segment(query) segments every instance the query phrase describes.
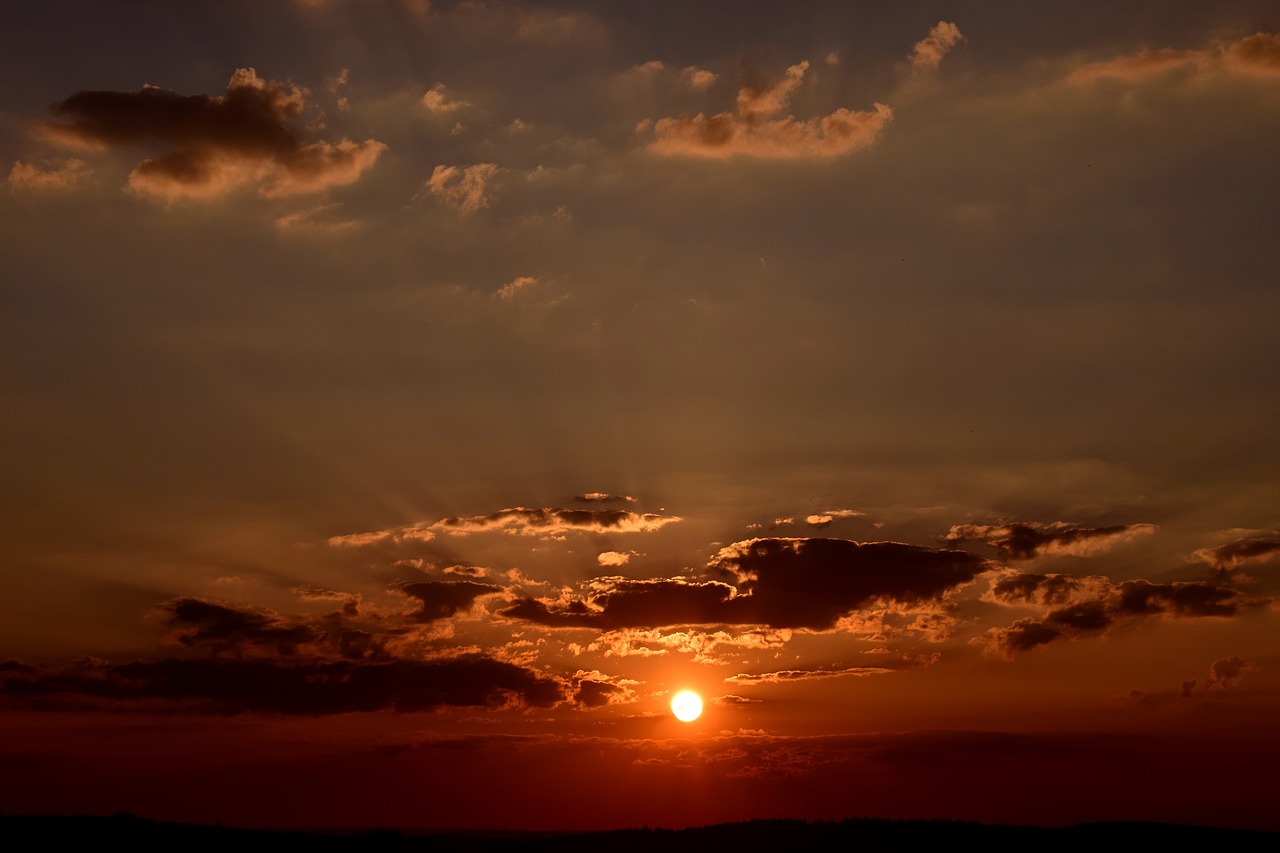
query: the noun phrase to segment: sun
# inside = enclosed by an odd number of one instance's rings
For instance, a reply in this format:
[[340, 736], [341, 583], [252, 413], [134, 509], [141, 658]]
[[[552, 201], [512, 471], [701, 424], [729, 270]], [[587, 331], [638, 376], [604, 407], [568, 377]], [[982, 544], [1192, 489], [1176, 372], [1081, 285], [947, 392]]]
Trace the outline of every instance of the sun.
[[695, 692], [685, 690], [676, 694], [671, 701], [671, 709], [676, 718], [684, 722], [691, 722], [695, 720], [701, 715], [703, 706], [702, 700]]

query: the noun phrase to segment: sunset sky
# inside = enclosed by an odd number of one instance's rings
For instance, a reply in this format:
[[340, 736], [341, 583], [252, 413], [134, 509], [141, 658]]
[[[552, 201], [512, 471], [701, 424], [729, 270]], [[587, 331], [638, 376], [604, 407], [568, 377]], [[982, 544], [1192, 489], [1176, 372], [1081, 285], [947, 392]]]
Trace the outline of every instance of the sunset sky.
[[[562, 2], [18, 0], [0, 8], [0, 807], [4, 812], [114, 813], [245, 826], [575, 829], [696, 825], [761, 817], [911, 817], [1054, 824], [1106, 818], [1279, 829], [1280, 697], [1280, 4], [1261, 2]], [[703, 715], [685, 724], [668, 707], [681, 689], [701, 694]]]

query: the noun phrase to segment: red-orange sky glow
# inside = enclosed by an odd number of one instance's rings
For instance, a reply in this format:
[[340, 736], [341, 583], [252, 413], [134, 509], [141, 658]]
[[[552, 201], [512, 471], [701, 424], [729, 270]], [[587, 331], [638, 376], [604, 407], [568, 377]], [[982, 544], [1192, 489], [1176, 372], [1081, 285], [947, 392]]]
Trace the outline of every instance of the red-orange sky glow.
[[[1275, 231], [1280, 219], [1280, 8], [1273, 2], [1060, 3], [315, 1], [67, 2], [8, 2], [0, 11], [0, 350], [0, 576], [0, 803], [6, 812], [113, 814], [242, 826], [551, 829], [688, 826], [756, 818], [940, 818], [1040, 824], [1127, 818], [1280, 830], [1273, 771], [1280, 759], [1280, 412]], [[684, 689], [702, 697], [702, 715], [681, 723], [670, 703]]]

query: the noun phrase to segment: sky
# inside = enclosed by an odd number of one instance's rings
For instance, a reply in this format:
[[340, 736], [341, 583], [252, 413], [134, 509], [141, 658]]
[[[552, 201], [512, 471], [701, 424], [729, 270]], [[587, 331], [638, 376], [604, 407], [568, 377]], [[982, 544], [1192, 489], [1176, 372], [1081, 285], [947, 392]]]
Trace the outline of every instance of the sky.
[[[1280, 756], [1280, 363], [1275, 235], [1280, 218], [1280, 7], [1273, 2], [561, 2], [17, 0], [0, 8], [0, 704], [0, 799], [6, 812], [112, 814], [246, 826], [562, 829], [698, 825], [755, 818], [939, 818], [1046, 824], [1132, 818], [1280, 830], [1273, 779]], [[704, 714], [685, 724], [668, 707], [681, 689], [701, 694]]]

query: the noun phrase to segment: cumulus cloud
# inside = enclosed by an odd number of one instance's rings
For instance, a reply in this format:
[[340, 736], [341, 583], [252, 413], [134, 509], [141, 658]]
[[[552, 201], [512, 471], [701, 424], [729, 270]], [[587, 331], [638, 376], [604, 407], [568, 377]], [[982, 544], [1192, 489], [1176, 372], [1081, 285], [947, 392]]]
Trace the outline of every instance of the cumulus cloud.
[[63, 192], [76, 189], [84, 184], [93, 174], [93, 170], [85, 161], [75, 158], [49, 161], [43, 161], [39, 164], [28, 163], [21, 161], [14, 162], [7, 179], [10, 191], [16, 193], [32, 193]]
[[1158, 528], [1151, 524], [1118, 525], [1098, 528], [1075, 527], [1063, 522], [1044, 524], [1036, 522], [1016, 522], [997, 525], [966, 524], [953, 526], [945, 538], [950, 544], [968, 541], [981, 541], [997, 549], [1005, 559], [1027, 560], [1046, 555], [1090, 556], [1108, 550], [1114, 546], [1155, 532]]
[[623, 510], [543, 508], [505, 508], [489, 515], [444, 518], [432, 525], [434, 531], [456, 535], [465, 535], [484, 532], [501, 532], [510, 534], [549, 537], [559, 536], [569, 532], [626, 533], [644, 533], [656, 531], [669, 524], [681, 521], [681, 517], [651, 513], [639, 513]]
[[1020, 619], [1008, 626], [989, 629], [985, 640], [988, 653], [1006, 658], [1058, 640], [1098, 634], [1121, 622], [1158, 616], [1169, 618], [1231, 617], [1249, 603], [1237, 589], [1203, 582], [1154, 583], [1146, 580], [1134, 580], [1113, 584], [1104, 578], [1089, 578], [1076, 582], [1058, 575], [1005, 576], [994, 584], [986, 600], [1046, 606], [1050, 608], [1042, 617]]
[[937, 70], [943, 58], [964, 38], [955, 23], [939, 21], [922, 40], [916, 43], [909, 61], [912, 72], [917, 74]]
[[620, 567], [628, 564], [635, 552], [604, 551], [597, 555], [597, 563], [602, 567]]
[[503, 587], [471, 581], [421, 581], [397, 583], [394, 588], [406, 596], [416, 600], [420, 607], [409, 615], [413, 621], [426, 623], [449, 618], [461, 612], [470, 610], [478, 598], [503, 592]]
[[1215, 76], [1233, 76], [1268, 81], [1280, 80], [1280, 34], [1257, 33], [1234, 41], [1219, 41], [1205, 49], [1147, 49], [1131, 55], [1080, 65], [1067, 76], [1067, 83], [1079, 85], [1089, 85], [1108, 80], [1126, 83], [1134, 83], [1181, 74], [1202, 79]]
[[827, 115], [801, 120], [783, 113], [803, 81], [810, 64], [807, 60], [788, 68], [782, 80], [767, 88], [748, 85], [739, 88], [735, 112], [723, 112], [709, 117], [701, 113], [693, 117], [663, 118], [653, 122], [643, 122], [639, 129], [653, 132], [648, 150], [660, 155], [716, 158], [747, 157], [771, 159], [802, 159], [840, 156], [870, 146], [892, 117], [892, 109], [878, 102], [871, 111], [857, 111], [841, 108]]
[[42, 127], [44, 137], [62, 144], [92, 149], [150, 145], [166, 149], [160, 157], [140, 161], [129, 176], [129, 187], [137, 192], [166, 200], [218, 197], [245, 185], [254, 185], [263, 196], [283, 196], [317, 192], [354, 182], [377, 161], [386, 146], [375, 140], [306, 141], [293, 124], [305, 106], [306, 91], [292, 84], [260, 79], [253, 68], [241, 68], [232, 75], [224, 94], [186, 96], [151, 86], [134, 92], [80, 91], [52, 107], [56, 115], [69, 120], [49, 122]]
[[859, 543], [848, 540], [812, 538], [780, 539], [750, 539], [721, 549], [706, 566], [707, 581], [688, 578], [651, 579], [599, 578], [592, 582], [587, 596], [566, 603], [527, 598], [518, 600], [502, 614], [550, 626], [593, 627], [603, 630], [690, 625], [760, 625], [775, 628], [831, 629], [843, 615], [864, 606], [889, 601], [911, 604], [935, 600], [987, 570], [988, 562], [967, 552], [931, 549], [894, 542]]
[[423, 186], [429, 193], [465, 216], [487, 208], [491, 201], [490, 195], [495, 179], [503, 170], [494, 163], [478, 163], [466, 167], [438, 165]]
[[12, 701], [61, 701], [69, 707], [139, 707], [163, 710], [229, 714], [251, 712], [297, 715], [319, 715], [390, 710], [400, 712], [427, 711], [449, 706], [498, 708], [555, 706], [566, 699], [565, 683], [524, 667], [479, 656], [433, 661], [323, 661], [283, 662], [278, 660], [209, 658], [193, 660], [141, 661], [87, 671], [45, 670], [5, 680], [0, 692]]
[[1207, 564], [1215, 571], [1222, 575], [1236, 570], [1246, 563], [1265, 561], [1280, 555], [1280, 532], [1243, 538], [1218, 546], [1197, 550], [1193, 555]]

